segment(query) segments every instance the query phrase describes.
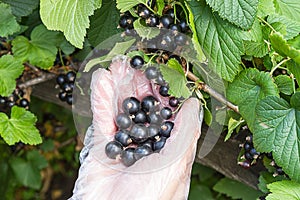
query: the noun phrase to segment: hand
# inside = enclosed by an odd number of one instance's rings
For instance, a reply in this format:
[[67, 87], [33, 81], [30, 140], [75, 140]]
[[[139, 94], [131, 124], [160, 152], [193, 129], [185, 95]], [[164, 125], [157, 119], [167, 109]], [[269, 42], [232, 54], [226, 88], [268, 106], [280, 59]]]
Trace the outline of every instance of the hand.
[[92, 91], [91, 96], [91, 102], [93, 114], [93, 128], [90, 128], [85, 140], [86, 145], [85, 149], [88, 149], [88, 153], [81, 166], [74, 190], [74, 193], [71, 199], [82, 199], [87, 200], [102, 199], [100, 200], [141, 199], [187, 199], [190, 185], [190, 175], [192, 166], [195, 156], [197, 141], [200, 135], [200, 131], [203, 115], [200, 111], [201, 108], [197, 99], [193, 98], [187, 99], [174, 119], [174, 127], [170, 137], [167, 141], [163, 149], [158, 153], [154, 153], [139, 160], [133, 165], [129, 167], [125, 167], [119, 160], [112, 160], [107, 157], [104, 150], [106, 144], [112, 140], [117, 130], [114, 120], [119, 111], [122, 100], [130, 96], [134, 96], [140, 99], [148, 95], [154, 95], [165, 106], [167, 106], [167, 98], [161, 97], [158, 93], [157, 85], [149, 82], [144, 75], [141, 70], [136, 70], [129, 67], [125, 57], [113, 60], [110, 70], [99, 69], [93, 73], [91, 87]]

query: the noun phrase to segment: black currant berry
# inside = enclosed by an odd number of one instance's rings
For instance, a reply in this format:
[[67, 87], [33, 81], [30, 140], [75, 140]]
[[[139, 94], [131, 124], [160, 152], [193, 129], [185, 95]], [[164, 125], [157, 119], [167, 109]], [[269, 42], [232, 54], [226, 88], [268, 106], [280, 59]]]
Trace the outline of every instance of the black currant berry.
[[281, 167], [277, 167], [276, 169], [276, 173], [279, 175], [284, 175], [285, 174], [282, 168]]
[[174, 9], [170, 9], [166, 11], [168, 12], [164, 13], [172, 18], [176, 18], [175, 17]]
[[146, 113], [142, 110], [139, 111], [135, 114], [133, 119], [131, 119], [135, 122], [133, 123], [139, 124], [139, 123], [143, 124], [147, 122], [147, 117]]
[[155, 15], [149, 15], [151, 16], [146, 19], [146, 24], [150, 27], [156, 27], [159, 23], [159, 18]]
[[255, 156], [256, 154], [256, 156], [260, 154], [261, 153], [257, 152], [255, 148], [251, 148], [253, 149], [250, 149], [249, 153], [253, 156]]
[[9, 108], [12, 108], [15, 104], [15, 102], [13, 101], [7, 101], [6, 104]]
[[163, 122], [160, 128], [160, 135], [167, 138], [170, 137], [171, 132], [174, 126], [174, 123], [170, 121], [167, 121]]
[[70, 83], [64, 83], [61, 88], [62, 90], [69, 93], [70, 92], [72, 92], [74, 85], [73, 85]]
[[67, 94], [66, 101], [69, 105], [72, 105], [73, 103], [73, 98], [72, 94]]
[[174, 19], [168, 15], [163, 15], [160, 19], [160, 25], [159, 23], [160, 27], [162, 27], [168, 29], [170, 25], [174, 23]]
[[147, 3], [147, 5], [151, 7], [153, 9], [154, 8], [156, 4], [156, 0], [148, 0]]
[[165, 107], [161, 109], [160, 114], [161, 117], [166, 120], [170, 119], [172, 116], [172, 111], [169, 107]]
[[160, 139], [158, 141], [154, 142], [153, 147], [153, 151], [160, 151], [164, 146], [166, 142], [167, 138], [165, 137], [160, 137]]
[[134, 156], [134, 154], [135, 148], [129, 148], [125, 149], [123, 152], [122, 150], [121, 157], [121, 161], [124, 165], [128, 167], [132, 165], [136, 162], [136, 160]]
[[149, 155], [153, 152], [152, 149], [146, 146], [140, 146], [136, 148], [134, 152], [134, 156], [136, 160], [142, 159], [141, 158]]
[[172, 107], [177, 107], [179, 105], [179, 101], [178, 98], [174, 97], [171, 97], [169, 100], [169, 105]]
[[62, 91], [58, 94], [58, 98], [62, 101], [66, 101], [67, 97], [67, 93], [63, 91]]
[[273, 157], [272, 152], [269, 152], [265, 154], [267, 158], [272, 159], [273, 159]]
[[166, 50], [170, 51], [174, 50], [176, 46], [175, 45], [174, 41], [173, 40], [173, 36], [172, 36], [168, 34], [164, 34], [166, 35], [163, 35], [162, 39], [159, 44], [159, 48], [163, 49], [161, 50]]
[[161, 85], [163, 86], [160, 86], [159, 90], [159, 94], [164, 97], [168, 97], [169, 96], [168, 91], [169, 91], [169, 87], [167, 86]]
[[105, 152], [108, 157], [112, 159], [116, 159], [116, 157], [122, 153], [123, 149], [122, 145], [118, 142], [116, 141], [112, 141], [108, 143], [105, 148]]
[[142, 110], [146, 112], [146, 113], [152, 111], [154, 111], [159, 103], [155, 97], [151, 96], [147, 96], [143, 98], [141, 102], [141, 104]]
[[0, 104], [5, 104], [6, 102], [6, 98], [1, 96], [0, 97]]
[[63, 74], [61, 74], [57, 76], [56, 81], [58, 85], [62, 86], [66, 81], [66, 76]]
[[124, 33], [126, 36], [133, 36], [133, 37], [137, 35], [137, 32], [133, 29], [125, 28]]
[[24, 98], [19, 101], [19, 106], [25, 108], [27, 108], [29, 105], [29, 101], [26, 99]]
[[179, 34], [175, 36], [174, 39], [176, 45], [183, 46], [186, 44], [186, 37], [184, 35], [180, 34]]
[[162, 117], [159, 115], [160, 114], [155, 112], [151, 112], [147, 115], [147, 119], [149, 123], [154, 124], [159, 124], [163, 121]]
[[136, 55], [138, 56], [134, 56], [131, 60], [130, 63], [131, 67], [135, 69], [139, 69], [143, 67], [144, 63], [144, 59], [140, 56]]
[[153, 150], [153, 146], [154, 142], [152, 139], [149, 139], [144, 142], [140, 144], [142, 145], [140, 146], [146, 146], [150, 148], [152, 150]]
[[69, 82], [74, 82], [76, 77], [76, 73], [73, 71], [71, 71], [67, 73], [66, 76], [66, 80]]
[[148, 137], [148, 130], [146, 126], [142, 124], [136, 124], [131, 128], [130, 135], [134, 142], [139, 143], [146, 141]]
[[164, 86], [162, 85], [166, 85], [166, 82], [163, 77], [161, 73], [160, 72], [158, 76], [155, 80], [155, 82], [159, 85]]
[[150, 124], [148, 127], [148, 136], [153, 138], [158, 135], [160, 131], [160, 127], [158, 125], [154, 124]]
[[133, 97], [129, 97], [125, 99], [122, 104], [124, 111], [125, 112], [130, 114], [134, 114], [137, 113], [140, 109], [140, 102], [137, 98]]
[[138, 11], [137, 12], [139, 16], [145, 19], [149, 17], [150, 17], [151, 12], [147, 7], [143, 5], [139, 5], [138, 7]]
[[117, 141], [125, 147], [126, 147], [133, 142], [132, 141], [132, 140], [129, 135], [131, 133], [127, 130], [119, 130], [115, 135], [115, 137], [114, 137], [116, 141]]
[[158, 77], [159, 73], [157, 68], [153, 66], [149, 66], [151, 67], [147, 67], [147, 69], [145, 71], [146, 78], [150, 80], [155, 79]]
[[122, 28], [133, 28], [133, 23], [134, 19], [131, 15], [125, 14], [121, 16], [119, 22], [119, 26]]
[[189, 28], [187, 23], [185, 22], [187, 21], [180, 21], [179, 24], [180, 28], [181, 26], [181, 30], [184, 34], [185, 33], [187, 32]]
[[116, 118], [116, 125], [121, 129], [126, 129], [130, 127], [132, 123], [132, 121], [130, 117], [124, 113], [120, 113]]
[[171, 24], [169, 27], [169, 29], [175, 33], [181, 32], [181, 27], [177, 24]]
[[246, 152], [245, 155], [244, 155], [246, 160], [252, 161], [253, 160], [253, 156], [248, 152]]
[[243, 146], [245, 151], [249, 152], [253, 147], [249, 142], [245, 142], [245, 144]]

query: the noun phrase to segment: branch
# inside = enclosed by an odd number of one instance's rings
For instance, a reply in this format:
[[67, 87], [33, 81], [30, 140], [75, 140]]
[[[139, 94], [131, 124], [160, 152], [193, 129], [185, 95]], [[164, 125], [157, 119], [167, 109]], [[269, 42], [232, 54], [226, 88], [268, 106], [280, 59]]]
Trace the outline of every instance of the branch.
[[54, 78], [57, 75], [50, 73], [43, 73], [42, 76], [35, 78], [25, 82], [18, 85], [20, 89], [21, 88], [22, 89], [27, 88], [31, 86], [36, 85], [40, 83], [45, 82]]
[[[230, 102], [223, 96], [212, 88], [207, 85], [204, 83], [199, 83], [198, 89], [203, 90], [203, 91], [208, 93], [209, 95], [213, 97], [220, 102], [224, 104], [229, 108], [236, 112], [237, 113], [239, 113], [238, 106], [235, 105]], [[187, 77], [193, 81], [196, 82], [200, 79], [192, 73], [193, 72], [187, 71]]]

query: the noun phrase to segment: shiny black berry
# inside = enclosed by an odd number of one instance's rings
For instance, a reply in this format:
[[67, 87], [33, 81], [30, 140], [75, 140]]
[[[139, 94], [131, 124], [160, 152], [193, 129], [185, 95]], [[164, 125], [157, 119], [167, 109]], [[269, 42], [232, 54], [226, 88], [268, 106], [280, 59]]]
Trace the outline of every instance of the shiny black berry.
[[6, 98], [1, 96], [0, 97], [0, 104], [5, 104], [6, 102]]
[[171, 24], [169, 27], [170, 30], [176, 33], [177, 32], [181, 32], [181, 27], [177, 24]]
[[173, 35], [172, 37], [170, 34], [167, 34], [163, 35], [163, 36], [159, 44], [158, 44], [160, 49], [164, 50], [173, 51], [175, 48], [176, 47], [173, 39]]
[[132, 123], [132, 122], [131, 118], [126, 114], [124, 113], [120, 113], [116, 118], [116, 125], [121, 129], [126, 129], [130, 127]]
[[116, 157], [122, 153], [123, 149], [122, 145], [118, 142], [116, 141], [112, 141], [108, 143], [105, 148], [105, 152], [108, 157], [112, 159], [116, 159]]
[[66, 76], [63, 74], [59, 74], [61, 75], [58, 75], [56, 79], [56, 83], [61, 86], [66, 82]]
[[169, 96], [168, 91], [169, 91], [169, 87], [167, 86], [161, 85], [163, 86], [160, 86], [159, 90], [159, 94], [164, 97], [168, 97]]
[[74, 84], [68, 83], [64, 83], [61, 87], [62, 90], [66, 92], [72, 92], [73, 90]]
[[125, 149], [123, 152], [122, 150], [121, 157], [121, 161], [124, 165], [128, 167], [132, 165], [136, 162], [136, 160], [134, 156], [134, 154], [135, 148], [129, 148]]
[[72, 105], [73, 103], [73, 95], [71, 94], [67, 94], [66, 101], [69, 105]]
[[156, 67], [152, 66], [151, 66], [149, 67], [148, 67], [145, 71], [146, 78], [150, 80], [155, 79], [158, 77], [159, 73], [158, 69]]
[[66, 76], [66, 80], [69, 82], [74, 82], [76, 77], [76, 73], [73, 71], [71, 71], [67, 73]]
[[166, 120], [170, 119], [172, 116], [172, 111], [169, 107], [165, 107], [161, 109], [160, 114], [161, 117]]
[[244, 155], [246, 160], [252, 161], [254, 159], [252, 155], [248, 152], [246, 152], [245, 155]]
[[132, 140], [129, 135], [131, 133], [127, 130], [119, 130], [115, 135], [115, 137], [114, 137], [116, 141], [117, 141], [125, 147], [126, 147], [133, 142], [132, 141]]
[[141, 143], [141, 146], [146, 146], [152, 149], [153, 151], [153, 147], [154, 141], [151, 139], [146, 140], [145, 142]]
[[183, 46], [186, 44], [186, 37], [184, 35], [180, 34], [176, 35], [174, 38], [174, 42], [175, 40], [176, 45]]
[[159, 103], [155, 97], [151, 96], [147, 96], [143, 98], [141, 102], [141, 104], [142, 110], [144, 110], [147, 114], [147, 112], [154, 111], [156, 108], [158, 104]]
[[148, 127], [148, 136], [153, 138], [154, 137], [158, 135], [160, 131], [160, 127], [156, 124], [150, 124]]
[[19, 106], [25, 108], [27, 108], [29, 105], [29, 101], [26, 99], [24, 98], [19, 101]]
[[122, 28], [133, 28], [133, 25], [134, 19], [131, 15], [125, 14], [121, 16], [119, 22], [119, 26]]
[[140, 146], [136, 148], [134, 152], [134, 156], [136, 160], [142, 159], [141, 158], [149, 155], [153, 152], [152, 149], [146, 146]]
[[179, 24], [180, 28], [181, 26], [181, 30], [184, 34], [185, 33], [187, 32], [189, 28], [187, 23], [185, 22], [187, 21], [180, 21]]
[[146, 20], [146, 24], [150, 27], [156, 27], [159, 23], [159, 18], [155, 15], [150, 15]]
[[154, 124], [160, 124], [163, 120], [159, 113], [154, 112], [150, 112], [147, 117], [148, 122]]
[[170, 137], [171, 132], [174, 126], [174, 123], [170, 121], [167, 121], [163, 122], [160, 128], [160, 135], [167, 138]]
[[138, 11], [137, 12], [139, 16], [145, 19], [149, 17], [150, 17], [151, 12], [147, 7], [143, 5], [139, 5], [138, 7]]
[[58, 98], [62, 101], [66, 101], [67, 97], [67, 92], [62, 91], [58, 94]]
[[167, 138], [165, 137], [160, 137], [160, 139], [158, 141], [154, 142], [153, 147], [153, 151], [160, 151], [164, 146], [166, 142]]
[[160, 26], [164, 28], [168, 29], [170, 25], [174, 23], [174, 20], [171, 16], [167, 15], [163, 15], [160, 19]]
[[130, 135], [134, 142], [139, 143], [146, 141], [148, 137], [148, 130], [146, 126], [142, 124], [137, 124], [133, 125], [133, 126], [130, 131]]
[[170, 16], [171, 18], [175, 18], [175, 16], [174, 9], [171, 9], [167, 10], [167, 12], [165, 14]]
[[12, 108], [16, 103], [13, 101], [7, 101], [6, 104], [9, 108]]
[[139, 110], [134, 116], [132, 120], [135, 121], [133, 122], [137, 124], [139, 123], [143, 124], [147, 122], [147, 117], [146, 113], [142, 110]]
[[179, 105], [179, 101], [178, 98], [174, 97], [171, 97], [169, 100], [169, 105], [172, 107], [177, 107]]
[[130, 63], [131, 67], [135, 69], [139, 69], [143, 67], [144, 63], [144, 59], [140, 56], [136, 55], [138, 56], [134, 56], [131, 60]]
[[155, 82], [159, 85], [164, 86], [162, 85], [166, 85], [166, 82], [163, 77], [161, 73], [160, 72], [158, 76], [155, 80]]
[[134, 114], [137, 113], [140, 109], [140, 102], [137, 98], [133, 97], [129, 97], [125, 99], [122, 104], [124, 111], [125, 112], [130, 114]]

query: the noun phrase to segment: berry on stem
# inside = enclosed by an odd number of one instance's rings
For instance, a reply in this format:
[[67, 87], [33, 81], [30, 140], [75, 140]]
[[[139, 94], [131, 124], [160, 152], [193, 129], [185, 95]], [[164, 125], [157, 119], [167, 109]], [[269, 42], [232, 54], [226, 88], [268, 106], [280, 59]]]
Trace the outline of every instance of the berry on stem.
[[144, 60], [141, 56], [137, 55], [138, 56], [134, 56], [130, 61], [130, 64], [132, 68], [137, 69], [138, 69], [142, 68], [144, 64]]
[[112, 141], [108, 143], [105, 148], [105, 152], [108, 157], [112, 159], [116, 159], [118, 155], [121, 155], [123, 148], [121, 144], [119, 142], [115, 141]]
[[132, 123], [132, 121], [130, 117], [124, 113], [120, 113], [116, 118], [116, 125], [121, 129], [126, 129], [130, 127]]

